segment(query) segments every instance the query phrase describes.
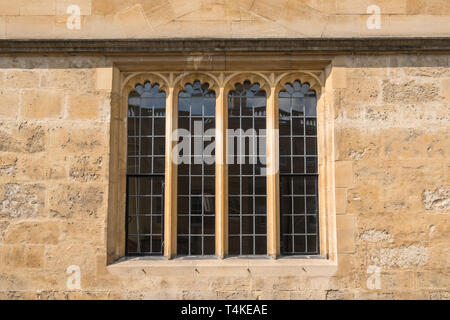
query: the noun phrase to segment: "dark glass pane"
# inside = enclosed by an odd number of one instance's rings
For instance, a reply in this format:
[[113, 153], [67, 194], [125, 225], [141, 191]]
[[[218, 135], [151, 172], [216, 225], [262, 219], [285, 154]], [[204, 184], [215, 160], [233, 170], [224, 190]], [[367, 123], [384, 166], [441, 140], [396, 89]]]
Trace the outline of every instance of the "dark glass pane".
[[229, 216], [229, 234], [232, 235], [236, 235], [240, 234], [240, 217], [238, 216]]
[[316, 121], [317, 120], [308, 118], [307, 120], [306, 118], [306, 128], [305, 126], [306, 131], [306, 135], [316, 135], [317, 133]]
[[204, 219], [204, 234], [210, 234], [214, 235], [215, 231], [215, 217], [213, 216], [205, 216]]
[[154, 118], [154, 135], [165, 135], [165, 118]]
[[201, 236], [191, 236], [190, 241], [190, 255], [202, 255], [203, 253], [202, 243], [203, 237]]
[[150, 236], [141, 236], [140, 238], [139, 236], [140, 249], [140, 253], [143, 253], [150, 252]]
[[267, 210], [266, 204], [267, 206], [267, 200], [266, 196], [257, 196], [259, 197], [255, 197], [255, 214], [266, 214]]
[[258, 255], [263, 255], [267, 254], [267, 240], [266, 236], [256, 236], [255, 239], [255, 254]]
[[253, 234], [253, 216], [243, 216], [242, 219], [242, 234], [248, 234], [246, 235]]
[[294, 253], [304, 253], [306, 252], [306, 248], [305, 241], [306, 237], [302, 235], [298, 235], [294, 237]]
[[307, 236], [307, 251], [312, 254], [316, 254], [320, 253], [318, 251], [317, 237], [315, 236]]
[[305, 217], [303, 216], [294, 216], [294, 232], [297, 234], [303, 234], [306, 232], [305, 227]]
[[152, 250], [153, 252], [162, 254], [163, 252], [162, 241], [162, 237], [160, 236], [152, 236]]
[[316, 233], [317, 217], [315, 216], [307, 216], [307, 233], [311, 234], [312, 233]]
[[229, 137], [228, 187], [229, 191], [228, 205], [229, 211], [229, 254], [244, 255], [266, 254], [266, 244], [263, 236], [257, 238], [257, 234], [266, 235], [266, 176], [261, 174], [264, 167], [258, 159], [265, 159], [265, 132], [259, 131], [266, 128], [266, 93], [260, 89], [259, 84], [248, 81], [235, 84], [235, 90], [229, 92], [228, 101], [229, 114], [228, 129], [240, 129], [241, 139], [237, 131]]
[[[153, 119], [151, 118], [142, 118], [140, 122], [141, 122], [141, 131], [140, 135], [143, 136], [151, 136], [153, 135], [152, 130], [153, 126], [152, 123]], [[139, 132], [136, 132], [138, 133], [133, 135], [139, 135]]]
[[[184, 195], [189, 196], [182, 200], [182, 207], [178, 206], [179, 218], [184, 217], [190, 223], [190, 227], [186, 230], [179, 229], [178, 237], [184, 241], [185, 250], [178, 251], [178, 255], [199, 255], [214, 254], [215, 248], [214, 240], [215, 228], [215, 168], [213, 147], [215, 130], [215, 93], [209, 90], [209, 85], [196, 80], [191, 84], [186, 84], [183, 91], [179, 92], [178, 103], [178, 127], [189, 130], [191, 135], [183, 138], [189, 141], [190, 150], [185, 150], [184, 156], [189, 157], [191, 163], [183, 163], [178, 166], [178, 196], [179, 200]], [[185, 240], [182, 231], [189, 236]], [[212, 130], [206, 134], [205, 130]], [[181, 179], [180, 175], [186, 176]], [[205, 151], [210, 152], [206, 155]]]
[[164, 173], [165, 158], [163, 157], [154, 157], [153, 166], [153, 172], [156, 173]]
[[189, 237], [187, 236], [182, 236], [178, 235], [177, 240], [177, 254], [180, 255], [188, 255], [189, 253]]
[[304, 120], [301, 118], [293, 118], [292, 121], [293, 135], [304, 135]]
[[239, 255], [241, 254], [240, 245], [240, 237], [238, 236], [229, 236], [229, 255]]
[[304, 158], [302, 157], [296, 157], [294, 158], [293, 159], [293, 172], [298, 173], [304, 173], [305, 171], [304, 162]]
[[242, 255], [254, 255], [253, 244], [254, 237], [250, 236], [242, 236]]
[[294, 196], [294, 204], [293, 213], [296, 214], [305, 214], [305, 197], [300, 197], [296, 196], [295, 198]]
[[[280, 200], [281, 250], [282, 254], [302, 254], [317, 253], [316, 243], [312, 243], [310, 248], [309, 240], [305, 234], [318, 231], [317, 188], [317, 139], [316, 98], [308, 83], [303, 84], [297, 80], [292, 83], [285, 83], [285, 91], [279, 92], [279, 107], [280, 145]], [[312, 218], [310, 219], [306, 214], [310, 214]], [[291, 133], [286, 129], [290, 127]], [[286, 195], [293, 195], [292, 198]]]
[[191, 234], [202, 234], [202, 217], [200, 216], [191, 216], [191, 226], [190, 224], [191, 230]]
[[262, 234], [262, 235], [266, 234], [267, 229], [266, 222], [266, 217], [264, 216], [256, 216], [255, 219], [255, 234]]
[[179, 235], [181, 234], [185, 235], [189, 234], [189, 216], [182, 215], [178, 215], [177, 227], [178, 231], [177, 231]]
[[204, 239], [204, 255], [214, 255], [215, 253], [215, 238], [211, 236], [205, 236]]

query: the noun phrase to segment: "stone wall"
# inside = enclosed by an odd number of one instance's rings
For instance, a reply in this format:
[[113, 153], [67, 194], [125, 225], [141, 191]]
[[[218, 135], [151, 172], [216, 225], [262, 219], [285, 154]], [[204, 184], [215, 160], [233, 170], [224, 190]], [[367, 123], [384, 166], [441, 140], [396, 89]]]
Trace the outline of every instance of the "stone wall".
[[[119, 38], [190, 38], [195, 37], [234, 38], [286, 38], [379, 37], [450, 36], [450, 2], [446, 0], [257, 0], [63, 0], [0, 0], [0, 39], [35, 39], [100, 38], [104, 39]], [[378, 27], [368, 28], [368, 21], [373, 14], [378, 14], [380, 23]], [[373, 4], [380, 8], [374, 11]]]
[[[230, 265], [184, 265], [183, 274], [175, 261], [166, 261], [151, 267], [144, 261], [107, 265], [106, 261], [111, 103], [113, 77], [112, 58], [101, 56], [0, 56], [0, 298], [16, 299], [33, 298], [135, 298], [308, 299], [404, 299], [449, 299], [450, 179], [450, 72], [448, 55], [412, 55], [354, 55], [333, 57], [326, 81], [327, 109], [334, 111], [336, 201], [338, 262], [336, 267], [315, 265], [307, 262], [268, 269], [254, 265], [243, 268]], [[72, 265], [80, 266], [81, 289], [68, 289], [66, 269]]]

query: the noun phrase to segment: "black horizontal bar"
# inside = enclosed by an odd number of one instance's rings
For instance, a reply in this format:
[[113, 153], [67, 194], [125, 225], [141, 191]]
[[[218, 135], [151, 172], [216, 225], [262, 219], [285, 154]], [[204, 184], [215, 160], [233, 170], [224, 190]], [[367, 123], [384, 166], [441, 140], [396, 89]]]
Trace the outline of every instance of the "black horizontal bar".
[[219, 53], [224, 52], [277, 52], [284, 51], [315, 54], [322, 53], [361, 52], [407, 52], [407, 53], [424, 51], [435, 52], [450, 52], [450, 37], [405, 37], [401, 38], [391, 37], [380, 37], [378, 38], [330, 38], [326, 39], [314, 38], [268, 39], [270, 38], [242, 39], [219, 38], [203, 39], [194, 38], [190, 39], [91, 39], [34, 39], [12, 40], [8, 39], [0, 40], [0, 53], [98, 53], [102, 54], [123, 53], [159, 53], [173, 52], [184, 53], [193, 51]]
[[126, 176], [127, 178], [132, 177], [163, 177], [166, 175], [164, 174], [127, 174]]
[[280, 177], [284, 176], [289, 177], [306, 177], [313, 176], [317, 176], [320, 175], [316, 173], [304, 174], [281, 174], [280, 172]]

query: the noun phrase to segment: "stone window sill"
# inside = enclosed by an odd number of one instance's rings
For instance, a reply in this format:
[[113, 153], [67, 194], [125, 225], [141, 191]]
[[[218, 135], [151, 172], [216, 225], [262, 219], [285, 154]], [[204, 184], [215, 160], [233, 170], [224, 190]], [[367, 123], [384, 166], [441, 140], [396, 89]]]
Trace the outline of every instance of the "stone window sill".
[[109, 272], [113, 274], [118, 274], [134, 272], [138, 270], [150, 275], [159, 276], [170, 275], [174, 276], [187, 275], [241, 276], [258, 275], [285, 276], [298, 276], [302, 274], [310, 276], [328, 276], [334, 274], [337, 270], [337, 262], [318, 256], [305, 256], [283, 257], [275, 260], [263, 256], [249, 258], [243, 257], [229, 257], [225, 259], [220, 259], [213, 257], [189, 257], [177, 258], [169, 260], [164, 257], [125, 257], [112, 264], [107, 267]]

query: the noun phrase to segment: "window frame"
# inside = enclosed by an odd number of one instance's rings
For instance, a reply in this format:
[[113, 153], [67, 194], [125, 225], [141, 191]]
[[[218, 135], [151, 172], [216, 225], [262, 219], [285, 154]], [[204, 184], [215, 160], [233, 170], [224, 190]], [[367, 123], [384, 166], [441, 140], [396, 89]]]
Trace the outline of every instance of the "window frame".
[[[151, 72], [127, 73], [128, 77], [123, 77], [121, 89], [122, 105], [129, 92], [129, 88], [135, 85], [139, 78], [158, 83], [166, 91], [166, 164], [165, 179], [166, 183], [165, 204], [165, 237], [164, 256], [169, 259], [176, 257], [176, 218], [172, 214], [176, 209], [176, 191], [177, 169], [168, 155], [167, 150], [171, 150], [174, 145], [170, 138], [173, 128], [177, 128], [177, 112], [174, 107], [178, 106], [177, 99], [179, 87], [190, 81], [196, 80], [207, 81], [216, 93], [216, 129], [218, 133], [216, 137], [216, 257], [223, 258], [228, 255], [227, 205], [228, 188], [225, 177], [227, 177], [226, 154], [226, 149], [227, 107], [227, 98], [230, 87], [240, 80], [256, 81], [264, 87], [267, 94], [267, 131], [271, 128], [278, 129], [277, 108], [277, 98], [280, 88], [291, 78], [310, 83], [317, 93], [318, 125], [318, 136], [322, 135], [325, 128], [319, 128], [325, 121], [319, 119], [319, 112], [323, 117], [324, 100], [321, 94], [323, 87], [323, 72], [297, 71], [241, 72], [181, 72], [171, 71], [166, 74]], [[280, 257], [279, 241], [280, 237], [279, 224], [279, 184], [279, 178], [277, 174], [267, 175], [267, 220], [268, 256], [275, 259]], [[335, 231], [327, 226], [328, 216], [327, 219], [319, 218], [320, 238], [321, 247], [320, 257], [330, 258], [330, 254], [334, 254], [335, 243], [332, 238]], [[319, 190], [326, 190], [324, 183], [331, 176], [320, 173], [332, 171], [327, 161], [319, 160]], [[278, 156], [278, 152], [275, 148], [275, 137], [267, 137], [267, 157]], [[331, 199], [331, 194], [326, 197], [322, 197], [319, 206], [320, 215], [334, 215], [324, 205], [324, 198]], [[319, 159], [321, 154], [323, 142], [318, 141]], [[322, 158], [328, 157], [330, 153], [328, 152]], [[268, 171], [271, 172], [269, 159]], [[122, 129], [126, 129], [122, 122]], [[327, 168], [323, 167], [325, 161]]]

